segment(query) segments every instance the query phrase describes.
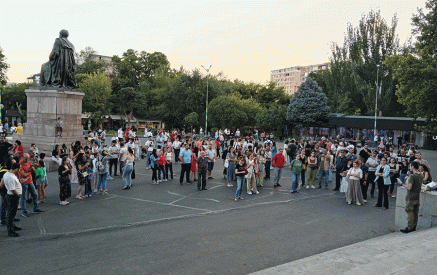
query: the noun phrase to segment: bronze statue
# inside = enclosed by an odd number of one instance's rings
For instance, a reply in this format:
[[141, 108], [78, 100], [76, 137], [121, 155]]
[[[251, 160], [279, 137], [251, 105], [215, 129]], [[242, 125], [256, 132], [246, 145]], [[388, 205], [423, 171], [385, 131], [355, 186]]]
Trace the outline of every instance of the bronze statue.
[[75, 50], [73, 44], [67, 39], [69, 35], [68, 30], [61, 30], [59, 38], [56, 39], [51, 53], [49, 57], [49, 61], [43, 64], [41, 68], [41, 73], [40, 84], [43, 86], [48, 86], [64, 88], [74, 88], [77, 86], [76, 84], [74, 72], [75, 60]]

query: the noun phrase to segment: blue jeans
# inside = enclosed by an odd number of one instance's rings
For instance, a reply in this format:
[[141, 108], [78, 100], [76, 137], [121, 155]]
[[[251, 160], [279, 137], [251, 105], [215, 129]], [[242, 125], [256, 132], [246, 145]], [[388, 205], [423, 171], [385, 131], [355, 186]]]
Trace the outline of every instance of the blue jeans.
[[319, 177], [318, 184], [319, 188], [321, 188], [322, 180], [323, 176], [325, 176], [325, 188], [328, 188], [329, 180], [329, 170], [319, 170]]
[[408, 175], [406, 174], [400, 174], [399, 180], [400, 179], [401, 180], [404, 185], [405, 183], [405, 177]]
[[125, 166], [122, 176], [123, 180], [125, 186], [130, 187], [131, 185], [131, 175], [133, 170], [133, 166], [131, 165], [127, 165], [129, 166]]
[[105, 174], [98, 174], [98, 180], [96, 189], [99, 190], [106, 190], [106, 185], [107, 181], [108, 173], [103, 173]]
[[275, 170], [274, 185], [278, 185], [279, 183], [280, 177], [281, 179], [282, 168], [275, 167]]
[[22, 213], [27, 213], [26, 206], [26, 196], [28, 190], [30, 194], [31, 194], [33, 202], [33, 211], [39, 210], [38, 201], [38, 197], [37, 193], [33, 184], [22, 184], [22, 194], [20, 200], [21, 209]]
[[300, 174], [296, 174], [292, 173], [292, 190], [293, 192], [297, 191], [297, 189], [300, 177]]
[[237, 198], [241, 196], [242, 190], [244, 183], [244, 177], [237, 176], [237, 181], [236, 198]]
[[124, 161], [120, 161], [119, 165], [120, 163], [120, 171], [123, 171], [123, 169], [125, 166], [125, 162]]

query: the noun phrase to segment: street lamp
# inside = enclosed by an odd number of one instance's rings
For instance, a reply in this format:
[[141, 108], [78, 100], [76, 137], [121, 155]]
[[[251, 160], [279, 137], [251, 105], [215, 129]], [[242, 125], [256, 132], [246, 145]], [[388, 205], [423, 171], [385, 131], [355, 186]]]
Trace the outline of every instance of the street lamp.
[[374, 138], [376, 137], [377, 133], [377, 110], [378, 96], [378, 92], [381, 93], [381, 87], [379, 85], [379, 69], [380, 65], [378, 63], [377, 68], [377, 75], [376, 86], [375, 109], [375, 113], [374, 130]]
[[208, 109], [208, 92], [209, 76], [209, 72], [212, 66], [211, 64], [207, 70], [202, 64], [201, 66], [207, 73], [207, 85], [206, 102], [206, 111], [205, 128], [205, 137], [207, 134], [207, 125]]

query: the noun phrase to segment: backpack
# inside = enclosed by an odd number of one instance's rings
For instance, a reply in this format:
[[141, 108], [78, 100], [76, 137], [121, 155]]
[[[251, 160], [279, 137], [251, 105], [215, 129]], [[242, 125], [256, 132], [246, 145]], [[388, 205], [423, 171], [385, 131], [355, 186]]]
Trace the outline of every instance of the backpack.
[[98, 171], [103, 171], [105, 170], [105, 166], [102, 161], [103, 159], [104, 158], [100, 158], [97, 162], [97, 167]]

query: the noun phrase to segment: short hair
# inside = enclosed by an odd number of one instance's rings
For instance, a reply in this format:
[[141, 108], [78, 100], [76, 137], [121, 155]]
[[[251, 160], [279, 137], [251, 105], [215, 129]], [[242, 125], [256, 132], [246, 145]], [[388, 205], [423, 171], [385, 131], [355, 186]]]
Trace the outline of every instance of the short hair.
[[13, 163], [11, 169], [11, 170], [20, 169], [20, 164], [16, 162], [17, 163]]
[[419, 163], [415, 161], [413, 162], [410, 163], [410, 164], [414, 169], [418, 170], [419, 168]]
[[361, 161], [358, 159], [356, 159], [353, 163], [359, 164], [358, 165], [359, 167], [361, 165]]
[[43, 160], [39, 160], [39, 162], [38, 162], [41, 167], [45, 167], [44, 161]]
[[21, 145], [21, 141], [20, 140], [16, 140], [16, 143], [19, 145]]
[[39, 155], [40, 159], [44, 159], [46, 155], [45, 153], [40, 153]]

